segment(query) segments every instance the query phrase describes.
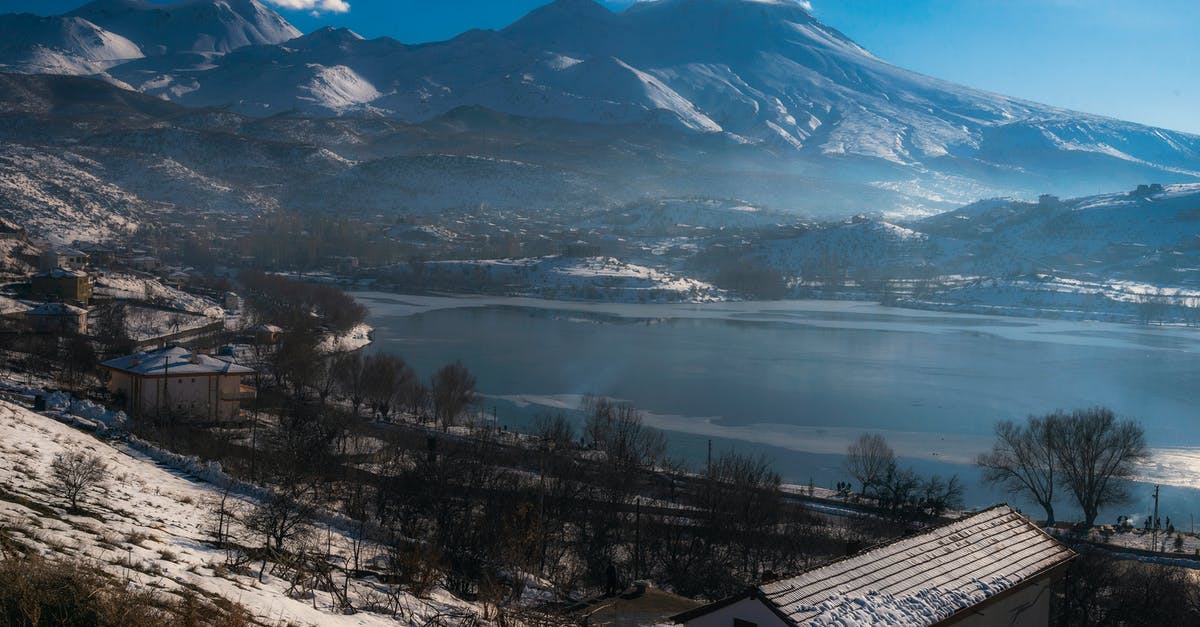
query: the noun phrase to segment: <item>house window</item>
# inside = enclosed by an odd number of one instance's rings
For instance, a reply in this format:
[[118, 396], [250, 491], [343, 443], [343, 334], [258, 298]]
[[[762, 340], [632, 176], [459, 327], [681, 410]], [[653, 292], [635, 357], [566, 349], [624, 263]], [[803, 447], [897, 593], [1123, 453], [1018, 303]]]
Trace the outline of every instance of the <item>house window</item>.
[[758, 627], [757, 623], [737, 618], [733, 618], [733, 627]]

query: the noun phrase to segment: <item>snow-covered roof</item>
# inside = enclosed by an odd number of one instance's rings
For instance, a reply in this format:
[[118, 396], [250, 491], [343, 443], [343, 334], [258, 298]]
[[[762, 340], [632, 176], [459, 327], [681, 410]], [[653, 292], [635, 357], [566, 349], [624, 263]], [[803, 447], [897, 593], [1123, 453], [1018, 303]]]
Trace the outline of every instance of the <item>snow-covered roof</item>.
[[184, 347], [175, 346], [164, 349], [142, 352], [104, 362], [100, 365], [108, 368], [145, 376], [183, 375], [219, 373], [224, 374], [250, 374], [255, 370], [239, 365], [230, 361], [196, 353]]
[[[931, 625], [1036, 577], [1074, 558], [1075, 553], [1006, 505], [1000, 505], [918, 534], [860, 552], [791, 577], [758, 586], [750, 593], [775, 611], [781, 617], [795, 625]], [[704, 613], [704, 607], [689, 613], [688, 619]]]
[[0, 296], [0, 315], [6, 315], [26, 312], [33, 308], [14, 299], [3, 296]]
[[86, 315], [88, 310], [64, 303], [52, 302], [39, 305], [31, 310], [24, 312], [29, 316], [63, 316], [67, 315], [76, 316]]
[[898, 610], [910, 619], [895, 624], [927, 624], [947, 617], [1071, 559], [1076, 554], [1009, 507], [1002, 505], [916, 535], [868, 550], [793, 577], [760, 586], [762, 596], [797, 623], [815, 622], [826, 615], [830, 618], [887, 606], [892, 612]]
[[76, 270], [61, 268], [56, 268], [35, 274], [34, 276], [40, 278], [53, 278], [57, 279], [64, 278], [84, 278], [90, 276], [85, 272]]

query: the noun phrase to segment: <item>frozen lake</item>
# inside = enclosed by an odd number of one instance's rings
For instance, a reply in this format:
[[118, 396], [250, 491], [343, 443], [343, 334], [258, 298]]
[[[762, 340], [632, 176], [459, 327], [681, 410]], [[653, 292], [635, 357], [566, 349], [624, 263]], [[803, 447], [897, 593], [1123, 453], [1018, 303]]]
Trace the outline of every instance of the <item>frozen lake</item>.
[[[772, 457], [787, 481], [828, 485], [847, 478], [841, 467], [841, 452], [863, 431], [882, 432], [900, 455], [923, 472], [959, 473], [967, 481], [969, 506], [1005, 500], [979, 485], [970, 459], [990, 446], [992, 425], [999, 419], [1100, 404], [1143, 422], [1155, 458], [1143, 468], [1143, 480], [1165, 484], [1164, 512], [1183, 522], [1200, 507], [1200, 438], [1197, 404], [1200, 393], [1200, 331], [914, 311], [857, 302], [802, 301], [664, 305], [578, 303], [515, 298], [413, 296], [368, 292], [353, 295], [370, 308], [369, 323], [376, 327], [374, 350], [399, 353], [423, 376], [458, 358], [476, 374], [486, 410], [496, 407], [500, 422], [518, 428], [539, 412], [575, 409], [582, 394], [592, 393], [630, 401], [647, 413], [648, 423], [669, 431], [675, 453], [698, 462], [710, 437], [718, 449], [760, 450]], [[1149, 488], [1136, 486], [1138, 498], [1120, 513], [1145, 511]]]

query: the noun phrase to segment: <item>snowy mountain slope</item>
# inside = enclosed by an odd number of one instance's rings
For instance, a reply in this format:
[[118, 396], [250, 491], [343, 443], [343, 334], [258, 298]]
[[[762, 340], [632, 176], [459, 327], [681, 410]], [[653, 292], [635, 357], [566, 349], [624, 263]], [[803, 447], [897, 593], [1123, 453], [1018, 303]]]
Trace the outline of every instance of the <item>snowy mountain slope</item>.
[[[194, 84], [176, 99], [190, 105], [232, 103], [238, 110], [257, 115], [298, 107], [325, 114], [346, 111], [345, 89], [334, 89], [331, 96], [307, 95], [316, 77], [334, 68], [356, 97], [349, 101], [410, 121], [423, 121], [464, 105], [476, 105], [518, 115], [566, 118], [596, 123], [667, 122], [695, 132], [718, 132], [815, 156], [855, 155], [911, 165], [939, 159], [954, 161], [964, 158], [1003, 162], [1010, 153], [1035, 146], [1045, 153], [1112, 161], [1191, 176], [1200, 175], [1200, 139], [990, 94], [909, 72], [881, 61], [791, 2], [764, 3], [747, 0], [668, 0], [638, 4], [617, 15], [589, 0], [558, 0], [501, 31], [472, 31], [445, 42], [410, 47], [386, 38], [368, 41], [346, 32], [324, 30], [281, 45], [221, 57], [207, 70], [193, 75]], [[169, 97], [171, 92], [144, 81], [142, 89]], [[262, 72], [262, 81], [243, 80], [252, 67]]]
[[102, 72], [107, 68], [122, 62], [143, 57], [143, 53], [137, 44], [121, 36], [108, 31], [83, 18], [64, 16], [41, 17], [29, 14], [0, 14], [0, 71], [10, 71], [75, 75], [89, 75]]
[[1168, 319], [1196, 321], [1200, 312], [1200, 185], [1143, 186], [1133, 191], [1063, 200], [1048, 196], [1035, 203], [1004, 199], [981, 201], [954, 211], [900, 225], [860, 217], [840, 224], [813, 225], [794, 236], [762, 239], [751, 243], [742, 253], [743, 259], [764, 264], [810, 285], [851, 285], [866, 292], [923, 289], [924, 296], [905, 296], [914, 306], [1021, 315], [1089, 316], [1093, 314], [1124, 321], [1146, 319], [1145, 303], [1160, 305]]
[[[292, 582], [269, 574], [259, 583], [256, 571], [226, 567], [226, 552], [211, 545], [214, 508], [223, 495], [218, 487], [162, 465], [128, 445], [106, 442], [8, 402], [0, 402], [0, 526], [11, 542], [37, 550], [45, 556], [85, 560], [139, 589], [172, 596], [189, 589], [211, 600], [222, 599], [243, 605], [258, 624], [333, 625], [392, 625], [405, 622], [420, 624], [439, 614], [474, 615], [475, 608], [438, 589], [425, 600], [401, 592], [396, 616], [365, 610], [379, 594], [379, 583], [353, 578], [349, 583], [350, 597], [359, 612], [342, 613], [331, 593], [317, 589], [306, 599], [287, 594]], [[84, 496], [84, 513], [68, 513], [50, 485], [49, 465], [57, 454], [81, 450], [101, 457], [108, 471], [103, 489]], [[351, 540], [335, 526], [320, 526], [321, 546], [328, 542], [334, 559], [346, 563]], [[233, 493], [230, 510], [245, 512], [255, 505], [254, 497]], [[250, 545], [256, 541], [236, 519], [230, 529], [232, 540]]]
[[316, 210], [337, 207], [358, 212], [381, 212], [402, 215], [409, 212], [425, 212], [450, 208], [475, 208], [481, 206], [500, 208], [552, 208], [566, 206], [575, 207], [606, 203], [606, 195], [594, 187], [594, 182], [569, 171], [516, 161], [481, 157], [435, 154], [377, 159], [351, 167], [334, 176], [298, 184], [286, 191], [284, 202], [291, 207]]
[[987, 201], [917, 222], [913, 227], [931, 235], [968, 242], [975, 252], [970, 257], [947, 261], [950, 270], [965, 273], [995, 275], [1039, 271], [1082, 277], [1125, 278], [1175, 284], [1195, 284], [1200, 278], [1200, 184], [1167, 186], [1065, 200], [1048, 197], [1037, 203], [1014, 201]]
[[62, 245], [77, 241], [101, 241], [128, 235], [137, 226], [139, 214], [149, 209], [147, 202], [91, 173], [99, 165], [79, 154], [67, 151], [54, 155], [36, 148], [0, 142], [0, 214], [21, 224], [32, 233], [50, 240], [54, 245]]
[[90, 21], [108, 31], [135, 42], [146, 55], [155, 56], [178, 52], [225, 53], [244, 46], [281, 43], [301, 34], [279, 15], [256, 0], [184, 0], [168, 4], [156, 4], [140, 0], [96, 0], [67, 14]]
[[586, 227], [610, 227], [614, 232], [634, 234], [639, 236], [656, 235], [685, 235], [698, 229], [717, 230], [724, 228], [738, 228], [745, 229], [795, 223], [795, 216], [772, 212], [741, 202], [699, 198], [672, 198], [649, 202], [640, 202], [592, 217], [582, 223]]
[[[102, 78], [184, 105], [210, 107], [271, 120], [271, 130], [318, 144], [350, 160], [436, 154], [507, 159], [561, 169], [564, 154], [603, 184], [632, 182], [646, 195], [740, 197], [778, 209], [843, 217], [864, 211], [893, 216], [929, 215], [984, 196], [1076, 195], [1152, 181], [1185, 183], [1200, 180], [1200, 137], [1060, 109], [956, 85], [890, 65], [817, 20], [798, 3], [745, 0], [665, 0], [637, 3], [617, 14], [590, 0], [556, 0], [499, 31], [474, 30], [442, 42], [410, 46], [386, 37], [368, 40], [344, 29], [324, 28], [299, 37], [278, 15], [253, 0], [194, 0], [155, 6], [136, 0], [100, 0], [62, 19], [86, 18], [139, 46], [148, 57], [104, 67]], [[305, 117], [349, 116], [343, 137], [304, 135], [318, 127]], [[395, 126], [368, 121], [391, 117]], [[629, 152], [649, 160], [630, 163]], [[240, 133], [254, 125], [235, 121]], [[466, 128], [474, 143], [460, 141]]]

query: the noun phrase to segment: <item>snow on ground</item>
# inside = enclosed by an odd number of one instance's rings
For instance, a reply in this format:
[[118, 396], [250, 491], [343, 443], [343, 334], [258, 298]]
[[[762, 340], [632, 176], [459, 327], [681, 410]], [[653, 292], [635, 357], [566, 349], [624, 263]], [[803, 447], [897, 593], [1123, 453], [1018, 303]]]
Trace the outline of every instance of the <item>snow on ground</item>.
[[1014, 278], [985, 278], [962, 281], [960, 285], [950, 285], [927, 296], [902, 298], [896, 304], [901, 306], [970, 313], [1033, 317], [1049, 316], [1067, 319], [1083, 319], [1119, 322], [1168, 322], [1193, 324], [1200, 320], [1200, 290], [1175, 286], [1159, 286], [1146, 283], [1111, 279], [1088, 281], [1041, 274]]
[[365, 347], [371, 343], [371, 333], [375, 330], [371, 326], [361, 322], [342, 335], [326, 335], [318, 345], [318, 350], [324, 354], [343, 352], [351, 352]]
[[711, 302], [728, 300], [727, 294], [710, 284], [650, 267], [628, 263], [612, 257], [590, 257], [578, 258], [557, 256], [531, 258], [432, 262], [425, 264], [425, 271], [461, 280], [467, 278], [477, 285], [488, 285], [506, 292], [527, 292], [544, 298], [574, 300], [600, 300], [608, 302]]
[[140, 300], [190, 313], [212, 318], [223, 318], [224, 312], [216, 302], [166, 285], [152, 277], [121, 273], [102, 273], [96, 277], [95, 292], [99, 294], [121, 299]]
[[[261, 584], [257, 578], [257, 562], [253, 571], [225, 568], [225, 553], [209, 545], [214, 505], [222, 493], [218, 488], [161, 465], [124, 444], [106, 442], [11, 403], [0, 401], [0, 525], [17, 540], [38, 548], [44, 555], [85, 559], [141, 588], [169, 593], [186, 587], [244, 605], [258, 620], [268, 624], [289, 623], [311, 625], [386, 625], [422, 623], [438, 614], [473, 612], [475, 608], [438, 589], [427, 600], [401, 595], [401, 614], [395, 617], [363, 611], [351, 614], [336, 614], [330, 594], [319, 590], [306, 599], [287, 596], [288, 582], [268, 574]], [[88, 451], [101, 457], [107, 465], [107, 481], [102, 490], [87, 495], [82, 502], [84, 513], [70, 514], [50, 487], [49, 467], [55, 455], [74, 450]], [[336, 560], [345, 556], [351, 541], [336, 528], [322, 527], [314, 531], [324, 545], [328, 536]], [[381, 585], [369, 580], [351, 580], [350, 589], [358, 607]], [[231, 531], [236, 540], [248, 546], [256, 543], [237, 522]], [[253, 502], [246, 496], [234, 495], [235, 508], [248, 509]]]
[[214, 323], [214, 319], [205, 316], [149, 307], [130, 306], [126, 310], [126, 318], [127, 328], [130, 338], [136, 341], [144, 341], [178, 333], [199, 329]]

